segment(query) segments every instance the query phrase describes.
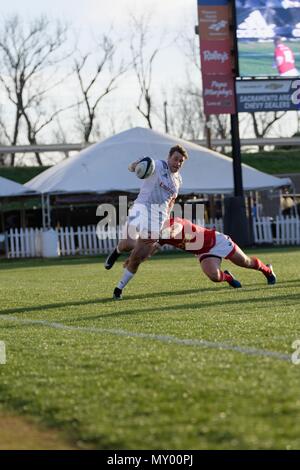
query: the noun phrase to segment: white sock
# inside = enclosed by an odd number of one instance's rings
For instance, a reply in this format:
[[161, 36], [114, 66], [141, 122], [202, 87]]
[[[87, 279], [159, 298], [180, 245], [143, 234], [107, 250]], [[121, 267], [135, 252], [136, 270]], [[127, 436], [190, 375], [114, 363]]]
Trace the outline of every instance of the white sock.
[[122, 279], [120, 281], [117, 287], [120, 289], [124, 289], [124, 288], [132, 278], [134, 275], [134, 273], [132, 273], [125, 268]]

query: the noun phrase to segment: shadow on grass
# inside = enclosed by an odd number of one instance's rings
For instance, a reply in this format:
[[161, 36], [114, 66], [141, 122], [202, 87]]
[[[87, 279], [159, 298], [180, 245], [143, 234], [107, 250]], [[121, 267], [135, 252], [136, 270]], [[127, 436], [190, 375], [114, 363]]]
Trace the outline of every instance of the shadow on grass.
[[[213, 307], [222, 307], [225, 313], [235, 313], [246, 315], [251, 314], [251, 310], [243, 308], [250, 302], [258, 304], [261, 303], [263, 307], [268, 300], [273, 303], [277, 301], [283, 302], [283, 296], [277, 295], [279, 296], [273, 296], [268, 299], [266, 297], [258, 298], [240, 298], [232, 300], [208, 301], [204, 302], [199, 299], [199, 302], [195, 303], [188, 303], [164, 306], [160, 306], [142, 309], [143, 308], [123, 310], [121, 311], [85, 317], [81, 316], [76, 318], [68, 319], [66, 321], [74, 322], [101, 319], [105, 319], [111, 317], [117, 318], [119, 317], [147, 313], [162, 313], [177, 310], [183, 310], [187, 312], [190, 310], [201, 310]], [[295, 304], [300, 304], [300, 292], [299, 294], [289, 295], [289, 300], [293, 300]], [[233, 306], [240, 305], [242, 310], [239, 312], [230, 312], [230, 307]]]
[[[79, 256], [50, 259], [37, 258], [31, 259], [8, 259], [0, 260], [0, 270], [23, 268], [40, 267], [63, 266], [89, 264], [103, 264], [107, 256], [108, 255]], [[245, 252], [251, 254], [258, 254], [260, 257], [262, 253], [266, 253], [266, 257], [270, 253], [283, 253], [295, 251], [299, 253], [299, 248], [287, 246], [288, 247], [256, 247], [245, 249]], [[150, 259], [151, 262], [163, 259], [172, 259], [195, 256], [192, 254], [181, 251], [171, 252], [173, 251], [167, 251], [165, 252], [158, 253]], [[122, 260], [126, 259], [126, 254], [120, 259]]]
[[[182, 309], [186, 310], [193, 309], [200, 309], [221, 306], [227, 306], [240, 304], [241, 306], [248, 303], [264, 303], [269, 301], [273, 302], [285, 300], [287, 296], [283, 293], [280, 295], [273, 295], [269, 297], [262, 295], [261, 288], [249, 289], [244, 293], [254, 292], [253, 296], [243, 298], [237, 293], [241, 290], [231, 290], [232, 294], [236, 293], [239, 297], [236, 299], [225, 300], [223, 297], [217, 301], [213, 296], [211, 301], [201, 301], [201, 289], [196, 289], [160, 292], [140, 295], [129, 295], [125, 297], [125, 301], [115, 302], [111, 297], [107, 298], [57, 303], [7, 309], [0, 311], [0, 315], [20, 314], [24, 313], [37, 312], [74, 306], [74, 307], [101, 304], [114, 304], [117, 310], [111, 313], [105, 313], [88, 317], [78, 317], [74, 319], [70, 319], [71, 322], [80, 320], [83, 321], [91, 319], [114, 317], [133, 314], [170, 311], [176, 309]], [[163, 297], [171, 298], [184, 295], [185, 296], [191, 294], [199, 294], [199, 301], [195, 303], [174, 304], [165, 306], [161, 305], [150, 308], [144, 307], [139, 303], [140, 307], [135, 309], [131, 308], [127, 310], [119, 310], [123, 305], [126, 309], [126, 301], [138, 300], [142, 300], [146, 301], [154, 296], [158, 298]], [[219, 286], [205, 289], [205, 293], [218, 291], [219, 294], [225, 294], [229, 291], [227, 286], [223, 289]], [[300, 300], [300, 293], [287, 295], [289, 302]], [[274, 287], [266, 287], [271, 291]], [[260, 291], [259, 297], [256, 291]]]
[[[7, 259], [0, 261], [0, 270], [23, 268], [61, 266], [65, 266], [87, 264], [98, 264], [103, 268], [104, 272], [104, 262], [107, 256], [108, 255], [99, 255], [95, 256], [82, 256], [48, 259], [39, 258], [31, 259]], [[191, 257], [190, 253], [185, 253], [182, 251], [173, 252], [168, 252], [158, 253], [151, 258], [151, 262], [169, 258], [173, 259], [185, 257]], [[127, 256], [125, 253], [120, 259], [120, 262], [124, 262]]]
[[[0, 315], [23, 313], [38, 311], [43, 310], [48, 310], [73, 306], [89, 305], [96, 304], [105, 304], [107, 303], [116, 305], [120, 305], [120, 303], [113, 300], [111, 296], [110, 297], [100, 298], [87, 300], [55, 303], [32, 306], [12, 308], [10, 309], [0, 310]], [[158, 298], [163, 297], [167, 297], [171, 298], [175, 296], [179, 296], [193, 294], [201, 294], [201, 292], [217, 292], [220, 294], [226, 294], [226, 291], [229, 289], [227, 285], [223, 286], [219, 285], [220, 286], [202, 289], [198, 288], [186, 290], [168, 291], [163, 291], [153, 292], [145, 294], [138, 294], [140, 295], [133, 294], [126, 296], [126, 301], [139, 300], [145, 300], [151, 299], [154, 297]], [[258, 288], [253, 289], [257, 290]]]
[[[111, 296], [109, 297], [78, 301], [63, 302], [33, 306], [12, 308], [4, 310], [0, 310], [1, 315], [32, 312], [36, 311], [45, 310], [75, 306], [87, 305], [96, 304], [115, 303]], [[192, 289], [188, 290], [184, 290], [159, 292], [152, 292], [148, 294], [134, 295], [128, 295], [127, 300], [146, 300], [149, 298], [153, 298], [153, 296], [162, 297], [168, 297], [199, 293], [201, 289]], [[206, 290], [215, 291], [220, 289], [217, 288], [211, 288]]]
[[44, 259], [40, 258], [32, 259], [17, 259], [5, 260], [0, 262], [0, 270], [18, 269], [39, 268], [44, 267], [61, 266], [80, 265], [89, 263], [92, 264], [104, 264], [105, 256], [89, 257], [84, 256], [82, 257], [59, 258], [55, 259]]
[[295, 278], [297, 279], [285, 280], [280, 280], [280, 283], [278, 287], [276, 284], [276, 288], [282, 286], [286, 285], [284, 284], [289, 284], [293, 283], [297, 284], [300, 283], [300, 278]]

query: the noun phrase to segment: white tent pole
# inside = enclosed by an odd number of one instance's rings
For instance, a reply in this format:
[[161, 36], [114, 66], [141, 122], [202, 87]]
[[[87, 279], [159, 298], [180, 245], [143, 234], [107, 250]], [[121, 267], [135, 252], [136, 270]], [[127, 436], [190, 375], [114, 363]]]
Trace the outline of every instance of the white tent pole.
[[42, 204], [42, 219], [43, 229], [49, 229], [51, 226], [51, 212], [50, 199], [50, 195], [48, 194], [42, 194], [41, 198]]
[[51, 211], [50, 200], [50, 196], [51, 195], [47, 194], [46, 206], [47, 210], [47, 228], [51, 228]]
[[42, 223], [43, 229], [47, 228], [45, 226], [45, 211], [44, 198], [44, 194], [41, 194], [41, 198], [42, 210]]

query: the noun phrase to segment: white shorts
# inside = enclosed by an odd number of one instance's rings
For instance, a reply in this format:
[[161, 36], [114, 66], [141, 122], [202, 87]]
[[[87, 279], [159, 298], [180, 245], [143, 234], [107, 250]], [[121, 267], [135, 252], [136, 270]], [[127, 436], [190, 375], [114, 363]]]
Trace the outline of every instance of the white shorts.
[[229, 258], [235, 253], [236, 249], [236, 245], [233, 241], [229, 236], [219, 232], [215, 232], [216, 234], [216, 242], [214, 246], [206, 253], [203, 253], [199, 255], [196, 255], [199, 259], [200, 262], [204, 259], [208, 257], [227, 258]]
[[299, 71], [295, 68], [293, 69], [292, 69], [288, 71], [281, 74], [279, 75], [282, 77], [294, 77], [299, 76]]
[[134, 240], [140, 237], [141, 238], [149, 239], [150, 238], [155, 240], [159, 238], [161, 230], [164, 224], [167, 217], [166, 215], [154, 210], [149, 210], [148, 207], [142, 204], [136, 203], [130, 208], [127, 222], [124, 228], [123, 234], [123, 238], [127, 238], [128, 236]]

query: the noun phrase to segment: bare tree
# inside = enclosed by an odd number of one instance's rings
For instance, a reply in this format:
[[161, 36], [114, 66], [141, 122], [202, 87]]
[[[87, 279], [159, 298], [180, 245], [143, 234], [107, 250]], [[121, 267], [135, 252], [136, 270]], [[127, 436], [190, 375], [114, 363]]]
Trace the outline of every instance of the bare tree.
[[229, 137], [230, 133], [230, 116], [227, 114], [219, 114], [215, 115], [212, 115], [210, 120], [211, 122], [211, 127], [212, 137], [215, 138], [225, 139]]
[[[5, 127], [4, 130], [1, 124], [3, 122], [4, 118], [2, 115], [3, 110], [3, 106], [1, 104], [0, 106], [0, 145], [6, 145], [7, 143], [7, 141], [5, 133]], [[7, 164], [7, 155], [5, 154], [1, 154], [0, 152], [0, 166], [3, 166]]]
[[[108, 34], [103, 34], [97, 42], [97, 51], [96, 58], [100, 57], [95, 61], [93, 53], [87, 53], [82, 55], [75, 62], [74, 68], [80, 87], [80, 97], [78, 103], [78, 110], [77, 125], [85, 143], [89, 142], [93, 133], [97, 137], [101, 135], [101, 124], [97, 120], [100, 103], [109, 94], [116, 89], [116, 85], [118, 80], [126, 71], [128, 67], [123, 60], [117, 60], [117, 42], [110, 38]], [[94, 65], [94, 71], [87, 74], [86, 70]]]
[[199, 44], [199, 38], [197, 34], [196, 36], [194, 24], [194, 18], [192, 23], [186, 24], [182, 29], [175, 39], [177, 44], [179, 48], [183, 53], [187, 60], [190, 65], [198, 70], [200, 77], [201, 71], [201, 66]]
[[[130, 41], [130, 46], [133, 64], [133, 66], [139, 87], [139, 95], [137, 109], [147, 122], [149, 128], [153, 128], [153, 96], [151, 88], [153, 75], [153, 67], [154, 61], [161, 48], [153, 46], [149, 48], [148, 44], [150, 43], [151, 15], [147, 13], [139, 17], [131, 14], [132, 33]], [[162, 43], [162, 37], [159, 42]]]
[[[48, 113], [49, 105], [48, 98], [51, 91], [66, 78], [58, 78], [58, 67], [69, 55], [63, 50], [68, 27], [57, 22], [54, 27], [44, 15], [36, 19], [26, 26], [16, 14], [5, 20], [0, 35], [0, 64], [1, 68], [0, 79], [0, 84], [13, 111], [13, 118], [9, 123], [2, 117], [0, 121], [0, 126], [7, 142], [11, 145], [17, 145], [21, 134], [25, 133], [30, 144], [36, 144], [38, 134], [53, 121], [56, 115], [66, 108], [55, 109], [52, 113]], [[40, 154], [35, 153], [38, 164], [42, 164]], [[11, 165], [15, 164], [15, 154], [11, 154]]]
[[[56, 124], [53, 130], [53, 139], [56, 143], [65, 144], [69, 143], [69, 139], [65, 129], [61, 121], [60, 116], [61, 115], [57, 115], [55, 118]], [[69, 158], [69, 151], [65, 150], [63, 153], [65, 158]], [[52, 162], [56, 162], [56, 158], [54, 158]]]
[[[286, 111], [279, 112], [274, 112], [252, 113], [251, 112], [250, 117], [253, 126], [253, 130], [256, 138], [262, 138], [267, 136], [270, 132], [275, 123], [277, 122], [286, 115]], [[264, 150], [264, 146], [260, 145], [258, 150]]]
[[166, 133], [170, 133], [184, 139], [196, 140], [202, 138], [203, 134], [203, 126], [204, 118], [202, 102], [202, 97], [193, 83], [188, 78], [185, 83], [174, 88], [168, 98], [166, 92], [164, 92], [165, 96], [164, 105], [164, 114], [163, 118], [165, 130]]

